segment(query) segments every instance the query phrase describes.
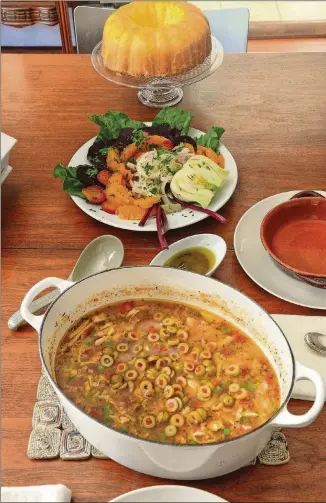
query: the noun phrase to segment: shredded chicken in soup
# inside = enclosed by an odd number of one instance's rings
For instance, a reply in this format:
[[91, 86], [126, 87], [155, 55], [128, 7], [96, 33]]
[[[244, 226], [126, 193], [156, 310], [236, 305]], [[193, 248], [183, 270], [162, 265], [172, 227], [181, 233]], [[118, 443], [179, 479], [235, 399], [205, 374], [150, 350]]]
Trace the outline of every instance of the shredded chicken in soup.
[[278, 410], [280, 403], [280, 390], [277, 376], [270, 362], [255, 342], [233, 325], [214, 314], [186, 305], [162, 301], [130, 301], [104, 307], [85, 316], [66, 333], [59, 346], [56, 357], [56, 377], [58, 385], [71, 400], [84, 411], [106, 425], [144, 439], [179, 444], [198, 444], [223, 441], [244, 434], [262, 425]]

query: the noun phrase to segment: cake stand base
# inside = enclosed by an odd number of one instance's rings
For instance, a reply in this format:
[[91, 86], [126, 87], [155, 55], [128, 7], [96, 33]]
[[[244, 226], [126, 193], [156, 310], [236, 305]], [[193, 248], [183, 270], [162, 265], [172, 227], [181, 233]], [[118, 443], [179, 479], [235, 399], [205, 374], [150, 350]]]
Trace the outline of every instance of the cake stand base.
[[137, 95], [140, 102], [145, 105], [150, 107], [157, 108], [163, 108], [173, 106], [180, 102], [183, 97], [183, 93], [182, 88], [178, 87], [172, 88], [162, 88], [152, 89], [144, 88], [138, 91]]

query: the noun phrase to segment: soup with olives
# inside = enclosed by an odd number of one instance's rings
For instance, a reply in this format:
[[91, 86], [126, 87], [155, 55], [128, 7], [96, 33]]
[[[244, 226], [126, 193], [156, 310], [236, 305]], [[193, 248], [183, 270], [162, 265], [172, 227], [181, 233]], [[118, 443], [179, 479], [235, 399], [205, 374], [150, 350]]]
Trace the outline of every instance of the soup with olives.
[[257, 344], [236, 327], [214, 314], [186, 305], [163, 301], [132, 300], [108, 306], [92, 312], [78, 321], [64, 336], [57, 351], [55, 365], [57, 383], [67, 396], [84, 411], [106, 425], [145, 439], [180, 444], [198, 444], [222, 441], [239, 436], [256, 428], [267, 421], [278, 410], [280, 403], [280, 391], [278, 379], [271, 364]]

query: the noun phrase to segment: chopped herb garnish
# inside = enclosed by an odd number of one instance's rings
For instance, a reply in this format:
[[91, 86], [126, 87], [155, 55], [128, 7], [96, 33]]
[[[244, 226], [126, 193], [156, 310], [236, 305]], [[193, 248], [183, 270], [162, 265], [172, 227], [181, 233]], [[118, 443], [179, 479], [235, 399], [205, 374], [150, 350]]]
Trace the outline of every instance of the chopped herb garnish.
[[219, 393], [222, 391], [222, 387], [220, 386], [216, 386], [215, 389], [216, 392]]
[[253, 384], [249, 384], [248, 386], [248, 390], [252, 392], [256, 390], [256, 386]]
[[223, 430], [224, 435], [227, 436], [231, 434], [231, 430], [226, 428]]
[[120, 431], [124, 433], [128, 433], [128, 428], [126, 426], [122, 426]]
[[240, 419], [240, 423], [243, 424], [250, 422], [248, 421], [250, 420], [246, 417], [243, 417]]
[[161, 434], [161, 439], [164, 440], [168, 439], [167, 438], [167, 435], [164, 433]]
[[141, 129], [136, 129], [133, 133], [132, 138], [132, 142], [135, 143], [136, 146], [139, 146], [146, 138], [146, 136], [143, 130]]
[[107, 343], [110, 347], [113, 343], [113, 341], [112, 340], [108, 340]]
[[100, 372], [104, 370], [104, 367], [101, 365], [100, 364], [97, 368], [98, 371]]
[[224, 388], [228, 387], [228, 383], [226, 381], [222, 381], [221, 384], [222, 389], [226, 389]]
[[93, 168], [91, 167], [86, 170], [87, 175], [92, 176], [93, 176], [97, 175], [98, 171], [96, 168]]
[[68, 381], [71, 381], [76, 378], [76, 375], [71, 375], [68, 377]]
[[86, 339], [85, 342], [87, 345], [92, 345], [93, 343], [94, 342], [90, 339]]
[[191, 439], [191, 440], [188, 441], [188, 444], [195, 445], [196, 445], [199, 443], [195, 441]]

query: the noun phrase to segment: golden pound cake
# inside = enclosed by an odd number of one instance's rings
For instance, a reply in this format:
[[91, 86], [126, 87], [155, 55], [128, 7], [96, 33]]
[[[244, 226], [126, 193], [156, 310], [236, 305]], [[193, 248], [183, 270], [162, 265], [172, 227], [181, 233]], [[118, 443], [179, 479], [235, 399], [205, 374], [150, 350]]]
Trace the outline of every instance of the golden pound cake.
[[211, 38], [208, 20], [201, 10], [195, 6], [182, 1], [134, 1], [120, 8], [108, 17], [104, 27], [102, 49], [103, 64], [110, 70], [118, 73], [131, 75], [136, 77], [165, 76], [170, 76], [184, 73], [202, 63], [211, 51]]

